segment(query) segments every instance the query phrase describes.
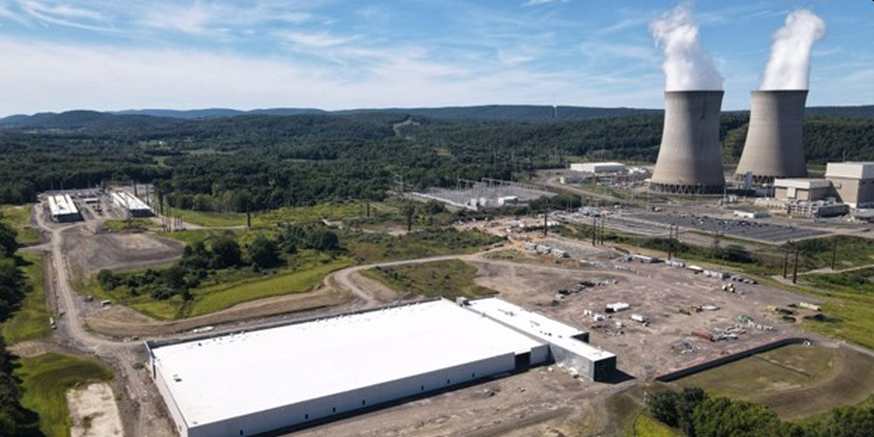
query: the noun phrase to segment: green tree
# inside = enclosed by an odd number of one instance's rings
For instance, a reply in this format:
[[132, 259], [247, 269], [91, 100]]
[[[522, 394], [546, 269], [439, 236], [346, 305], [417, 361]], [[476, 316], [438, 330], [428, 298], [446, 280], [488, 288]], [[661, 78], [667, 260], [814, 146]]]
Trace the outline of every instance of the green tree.
[[280, 262], [279, 252], [275, 243], [271, 240], [260, 234], [249, 246], [248, 250], [250, 258], [255, 266], [259, 268], [271, 268], [277, 266]]
[[782, 425], [776, 414], [763, 406], [743, 401], [734, 401], [724, 398], [714, 398], [703, 401], [695, 410], [693, 416], [694, 432], [697, 437], [722, 437], [726, 436], [739, 437], [778, 436], [783, 434]]
[[4, 222], [0, 221], [0, 256], [11, 256], [18, 250], [19, 246], [16, 240], [17, 232], [10, 226]]
[[241, 250], [239, 244], [233, 239], [223, 235], [212, 242], [213, 264], [214, 267], [219, 269], [240, 266], [242, 263]]

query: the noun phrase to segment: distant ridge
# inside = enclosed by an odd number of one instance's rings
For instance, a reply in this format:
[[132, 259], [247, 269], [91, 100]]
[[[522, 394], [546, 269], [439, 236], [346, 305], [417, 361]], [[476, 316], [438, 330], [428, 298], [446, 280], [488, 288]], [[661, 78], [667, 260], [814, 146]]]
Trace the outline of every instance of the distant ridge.
[[[77, 130], [75, 129], [121, 129], [132, 126], [166, 126], [189, 121], [228, 118], [242, 116], [290, 116], [313, 115], [352, 117], [384, 114], [391, 115], [407, 115], [438, 120], [544, 122], [581, 120], [662, 114], [661, 109], [583, 107], [569, 106], [523, 105], [485, 105], [460, 107], [363, 109], [328, 111], [312, 108], [273, 108], [244, 111], [226, 108], [214, 108], [187, 110], [147, 109], [106, 112], [79, 110], [56, 113], [47, 112], [30, 115], [14, 115], [0, 119], [0, 128]], [[874, 118], [874, 105], [860, 106], [830, 106], [806, 108], [806, 115], [811, 116]], [[725, 111], [734, 114], [744, 114], [749, 111]]]
[[114, 114], [125, 115], [142, 115], [171, 118], [184, 119], [200, 119], [230, 117], [241, 115], [250, 114], [277, 115], [282, 116], [306, 114], [323, 113], [327, 112], [322, 110], [313, 108], [278, 108], [258, 109], [249, 111], [245, 111], [227, 108], [208, 108], [206, 109], [182, 110], [160, 109], [151, 109], [127, 110], [114, 112]]

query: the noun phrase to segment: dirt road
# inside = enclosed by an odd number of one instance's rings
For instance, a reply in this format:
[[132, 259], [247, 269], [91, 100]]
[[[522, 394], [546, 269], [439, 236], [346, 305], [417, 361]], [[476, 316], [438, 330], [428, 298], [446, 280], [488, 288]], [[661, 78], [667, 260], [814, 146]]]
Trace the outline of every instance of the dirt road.
[[125, 419], [125, 435], [138, 436], [172, 436], [173, 432], [146, 371], [141, 366], [144, 360], [141, 341], [129, 342], [112, 340], [97, 336], [85, 329], [78, 301], [79, 297], [70, 286], [70, 271], [63, 252], [63, 231], [83, 224], [56, 226], [46, 223], [43, 214], [36, 213], [36, 220], [39, 226], [49, 237], [49, 260], [47, 264], [50, 280], [45, 285], [55, 295], [59, 317], [58, 322], [58, 334], [66, 345], [80, 351], [93, 354], [111, 365], [115, 371], [115, 389], [123, 391], [120, 408]]

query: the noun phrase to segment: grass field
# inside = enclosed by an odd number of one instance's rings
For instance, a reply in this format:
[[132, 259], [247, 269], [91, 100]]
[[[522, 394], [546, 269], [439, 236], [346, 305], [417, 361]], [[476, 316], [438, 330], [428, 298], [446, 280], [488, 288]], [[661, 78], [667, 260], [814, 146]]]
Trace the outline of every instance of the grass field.
[[382, 261], [419, 258], [423, 257], [476, 252], [489, 245], [502, 241], [500, 238], [473, 231], [462, 232], [449, 229], [442, 230], [423, 230], [400, 236], [395, 236], [377, 233], [355, 233], [345, 232], [340, 234], [342, 243], [352, 257], [359, 263], [370, 263]]
[[202, 315], [226, 309], [237, 304], [263, 298], [310, 291], [319, 285], [323, 278], [332, 272], [351, 265], [352, 261], [346, 257], [332, 258], [328, 255], [305, 251], [293, 257], [289, 266], [272, 272], [256, 273], [248, 269], [230, 269], [223, 271], [200, 287], [191, 290], [193, 299], [187, 302], [177, 295], [169, 299], [157, 300], [146, 294], [132, 295], [126, 286], [120, 286], [110, 291], [104, 290], [93, 277], [75, 286], [84, 295], [93, 295], [97, 300], [108, 299], [118, 304], [125, 305], [156, 319], [173, 320]]
[[701, 387], [713, 396], [721, 396], [760, 403], [769, 407], [785, 419], [797, 419], [818, 414], [839, 406], [856, 404], [865, 400], [874, 390], [874, 359], [849, 349], [834, 349], [796, 345], [776, 349], [680, 379], [675, 384], [684, 387]]
[[630, 437], [681, 437], [683, 434], [676, 430], [645, 414], [641, 414], [636, 417], [633, 426], [633, 430], [630, 434]]
[[142, 232], [148, 230], [148, 229], [157, 227], [154, 222], [144, 219], [132, 219], [130, 220], [106, 220], [103, 224], [104, 229], [111, 232]]
[[263, 298], [287, 294], [307, 292], [317, 287], [324, 277], [332, 272], [351, 265], [351, 261], [347, 258], [339, 258], [328, 262], [309, 265], [287, 272], [282, 272], [264, 279], [245, 280], [197, 290], [193, 292], [195, 298], [186, 317], [206, 314], [228, 308], [237, 304]]
[[475, 267], [458, 260], [447, 260], [425, 263], [391, 267], [379, 267], [362, 272], [366, 276], [380, 282], [402, 294], [430, 297], [438, 297], [453, 298], [461, 296], [472, 298], [496, 294], [494, 290], [479, 286], [474, 281], [477, 271]]
[[22, 358], [18, 361], [20, 365], [15, 371], [15, 376], [21, 379], [22, 403], [25, 407], [39, 414], [40, 430], [48, 437], [68, 437], [71, 426], [66, 398], [66, 392], [70, 389], [90, 382], [111, 380], [113, 376], [109, 369], [92, 360], [53, 353], [49, 353], [30, 358]]
[[186, 210], [175, 208], [165, 209], [165, 215], [171, 215], [177, 218], [181, 218], [184, 222], [206, 227], [223, 227], [242, 226], [246, 224], [246, 218], [245, 214], [228, 212], [210, 212]]
[[5, 221], [11, 225], [16, 230], [18, 234], [16, 238], [20, 245], [25, 246], [39, 244], [41, 241], [39, 231], [31, 224], [32, 204], [18, 206], [6, 205], [0, 205], [0, 213]]
[[28, 263], [23, 269], [31, 289], [25, 297], [20, 308], [14, 312], [12, 316], [2, 324], [0, 331], [7, 344], [12, 344], [23, 341], [39, 339], [50, 335], [51, 331], [49, 324], [50, 312], [47, 306], [44, 287], [43, 262], [43, 256], [32, 253], [21, 253], [22, 258]]

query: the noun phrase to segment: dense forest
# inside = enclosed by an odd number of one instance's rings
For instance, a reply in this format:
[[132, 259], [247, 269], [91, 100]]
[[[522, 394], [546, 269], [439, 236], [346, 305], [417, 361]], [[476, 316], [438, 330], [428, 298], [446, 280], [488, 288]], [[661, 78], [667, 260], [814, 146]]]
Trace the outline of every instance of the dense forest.
[[[0, 336], [0, 435], [7, 436], [23, 436], [38, 435], [36, 414], [25, 409], [21, 404], [21, 393], [18, 381], [13, 375], [14, 366], [13, 357], [6, 349], [5, 340]], [[0, 220], [0, 322], [5, 321], [19, 306], [27, 291], [27, 285], [20, 267], [20, 260], [14, 255], [19, 246], [16, 242], [16, 231]]]
[[[0, 130], [0, 203], [19, 203], [33, 200], [38, 192], [51, 189], [89, 187], [105, 181], [128, 181], [155, 182], [161, 195], [171, 206], [207, 210], [256, 210], [354, 198], [381, 199], [387, 190], [456, 185], [457, 178], [476, 179], [483, 177], [522, 179], [536, 169], [561, 167], [570, 156], [588, 159], [618, 159], [655, 162], [662, 128], [662, 113], [641, 111], [617, 117], [603, 111], [602, 118], [561, 120], [550, 122], [487, 120], [498, 113], [538, 115], [543, 107], [478, 107], [479, 120], [452, 120], [450, 115], [471, 112], [471, 108], [438, 108], [427, 111], [431, 115], [442, 111], [443, 117], [431, 118], [398, 110], [286, 115], [245, 114], [240, 116], [197, 119], [78, 111], [13, 118], [14, 123]], [[816, 163], [844, 159], [874, 159], [874, 119], [815, 115], [805, 121], [805, 145], [810, 162]], [[745, 112], [723, 113], [721, 133], [727, 163], [737, 159], [743, 146], [748, 116]]]

